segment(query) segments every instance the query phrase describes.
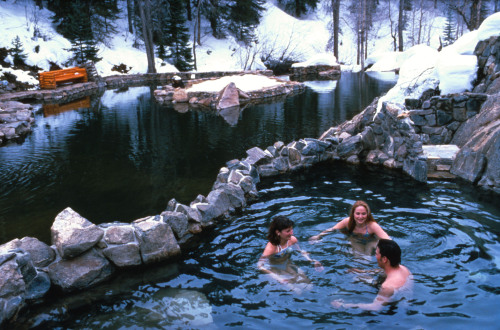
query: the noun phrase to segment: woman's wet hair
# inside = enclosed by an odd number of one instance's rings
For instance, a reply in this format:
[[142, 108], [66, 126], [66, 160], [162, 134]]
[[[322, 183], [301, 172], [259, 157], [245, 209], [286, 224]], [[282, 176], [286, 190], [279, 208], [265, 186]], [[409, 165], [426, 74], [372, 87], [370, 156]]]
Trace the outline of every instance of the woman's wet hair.
[[377, 245], [378, 249], [379, 247], [379, 252], [381, 256], [385, 256], [390, 262], [390, 266], [394, 267], [398, 266], [401, 262], [401, 250], [399, 246], [395, 241], [388, 239], [380, 239]]
[[367, 203], [361, 200], [357, 200], [352, 206], [349, 215], [349, 219], [347, 228], [349, 233], [352, 233], [356, 225], [355, 219], [354, 218], [354, 214], [355, 210], [357, 207], [361, 206], [365, 208], [367, 212], [367, 217], [366, 222], [373, 222], [375, 221], [373, 217], [370, 209]]
[[271, 243], [275, 245], [279, 245], [280, 243], [280, 239], [276, 233], [276, 231], [281, 231], [285, 229], [290, 228], [294, 226], [294, 222], [287, 217], [282, 215], [278, 215], [280, 216], [275, 216], [272, 220], [268, 231], [267, 238]]

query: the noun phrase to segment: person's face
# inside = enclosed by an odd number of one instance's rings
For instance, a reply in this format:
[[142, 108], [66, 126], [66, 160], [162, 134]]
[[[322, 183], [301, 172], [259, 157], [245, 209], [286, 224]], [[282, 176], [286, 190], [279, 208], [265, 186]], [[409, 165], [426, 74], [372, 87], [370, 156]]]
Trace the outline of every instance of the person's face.
[[360, 225], [364, 224], [367, 218], [367, 211], [365, 207], [363, 206], [359, 206], [355, 208], [354, 213], [354, 219], [356, 222], [356, 223]]
[[293, 227], [288, 227], [290, 228], [286, 228], [280, 231], [277, 231], [278, 236], [282, 239], [286, 240], [290, 240], [293, 235]]

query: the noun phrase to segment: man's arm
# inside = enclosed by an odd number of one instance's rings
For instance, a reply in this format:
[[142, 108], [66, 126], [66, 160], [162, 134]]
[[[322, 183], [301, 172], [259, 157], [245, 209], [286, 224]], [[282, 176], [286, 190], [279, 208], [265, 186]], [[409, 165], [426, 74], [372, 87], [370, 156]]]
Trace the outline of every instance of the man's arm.
[[389, 299], [394, 293], [394, 288], [387, 288], [382, 286], [378, 294], [372, 303], [345, 303], [341, 300], [335, 300], [331, 303], [333, 307], [338, 308], [358, 308], [366, 310], [377, 311], [381, 310], [387, 303]]

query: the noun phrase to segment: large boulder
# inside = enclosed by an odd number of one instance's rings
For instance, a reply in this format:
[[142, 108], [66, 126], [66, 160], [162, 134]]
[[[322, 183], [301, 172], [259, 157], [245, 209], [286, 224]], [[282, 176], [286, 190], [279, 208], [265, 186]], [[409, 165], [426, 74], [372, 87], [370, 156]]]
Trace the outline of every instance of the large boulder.
[[100, 241], [104, 234], [103, 230], [80, 215], [72, 209], [68, 207], [57, 215], [55, 220], [51, 228], [52, 243], [55, 245], [61, 257], [65, 259], [71, 259], [89, 250]]
[[155, 220], [153, 216], [148, 218], [145, 218], [134, 221], [134, 225], [139, 241], [142, 260], [146, 264], [163, 261], [180, 254], [180, 248], [176, 240], [173, 232], [170, 226], [163, 222]]
[[239, 99], [239, 91], [234, 82], [231, 82], [225, 87], [221, 90], [218, 97], [216, 101], [216, 109], [220, 111], [222, 109], [239, 107], [240, 104]]
[[103, 238], [103, 242], [105, 247], [102, 251], [105, 256], [115, 265], [119, 267], [123, 267], [136, 266], [142, 263], [140, 252], [139, 244], [135, 237], [135, 232], [133, 226], [126, 224], [117, 224], [109, 226], [105, 229], [105, 233]]
[[84, 289], [102, 282], [110, 278], [114, 271], [114, 266], [100, 253], [96, 249], [92, 249], [74, 259], [68, 260], [60, 259], [47, 267], [49, 276], [53, 284], [58, 287], [67, 292]]
[[32, 237], [25, 237], [20, 240], [15, 240], [13, 241], [16, 247], [25, 251], [31, 255], [31, 259], [35, 267], [45, 267], [55, 260], [56, 256], [55, 251], [51, 247], [37, 239]]
[[470, 119], [466, 122], [462, 124], [453, 137], [452, 142], [462, 148], [458, 153], [452, 165], [450, 172], [462, 178], [475, 183], [483, 187], [500, 193], [500, 94], [496, 94], [488, 97], [481, 109], [480, 113]]

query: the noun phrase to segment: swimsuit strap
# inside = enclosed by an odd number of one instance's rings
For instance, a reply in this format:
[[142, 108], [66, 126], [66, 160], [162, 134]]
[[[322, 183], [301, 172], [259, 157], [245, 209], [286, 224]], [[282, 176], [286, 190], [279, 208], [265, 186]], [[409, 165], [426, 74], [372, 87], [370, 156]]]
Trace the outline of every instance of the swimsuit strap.
[[286, 248], [281, 248], [281, 246], [282, 245], [278, 244], [278, 252], [276, 253], [280, 253], [282, 251], [287, 249], [288, 247], [289, 241], [287, 241], [287, 243], [285, 247]]

